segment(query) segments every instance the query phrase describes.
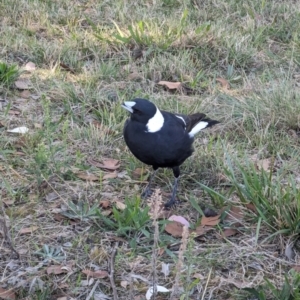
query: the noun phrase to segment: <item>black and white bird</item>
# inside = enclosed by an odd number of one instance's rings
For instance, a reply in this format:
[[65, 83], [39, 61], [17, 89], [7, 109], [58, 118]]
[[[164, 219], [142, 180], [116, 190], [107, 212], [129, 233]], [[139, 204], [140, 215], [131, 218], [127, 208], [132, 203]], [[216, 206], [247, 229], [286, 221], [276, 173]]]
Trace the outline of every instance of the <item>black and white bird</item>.
[[190, 115], [175, 114], [168, 112], [159, 110], [157, 106], [148, 100], [138, 98], [123, 103], [122, 107], [129, 111], [132, 115], [125, 122], [123, 133], [126, 144], [135, 157], [144, 163], [153, 167], [154, 171], [145, 190], [142, 195], [147, 197], [151, 192], [151, 184], [158, 168], [171, 168], [175, 177], [175, 182], [173, 188], [171, 199], [165, 205], [166, 208], [174, 205], [176, 201], [176, 194], [180, 172], [179, 166], [192, 154], [194, 150], [192, 146], [195, 134], [205, 128], [210, 127], [220, 122], [207, 118], [205, 114], [197, 113]]

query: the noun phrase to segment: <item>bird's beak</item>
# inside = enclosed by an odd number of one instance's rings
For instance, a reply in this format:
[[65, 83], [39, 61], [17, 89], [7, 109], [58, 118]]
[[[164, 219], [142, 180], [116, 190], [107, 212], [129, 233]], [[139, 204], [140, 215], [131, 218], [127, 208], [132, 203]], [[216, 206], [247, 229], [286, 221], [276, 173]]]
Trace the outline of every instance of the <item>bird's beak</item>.
[[132, 101], [127, 101], [123, 103], [122, 106], [124, 108], [130, 112], [131, 113], [133, 113], [133, 111], [132, 107], [136, 105], [136, 102]]

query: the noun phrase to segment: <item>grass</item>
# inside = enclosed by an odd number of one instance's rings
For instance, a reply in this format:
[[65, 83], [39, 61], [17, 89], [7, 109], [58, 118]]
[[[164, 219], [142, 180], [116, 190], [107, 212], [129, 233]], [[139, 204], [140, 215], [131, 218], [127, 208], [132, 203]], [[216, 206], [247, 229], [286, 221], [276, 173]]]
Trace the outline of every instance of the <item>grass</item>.
[[[113, 284], [120, 299], [144, 298], [155, 273], [157, 283], [171, 290], [175, 282], [181, 299], [299, 299], [299, 214], [300, 50], [300, 3], [293, 1], [181, 1], [173, 0], [134, 2], [130, 1], [47, 1], [3, 0], [0, 4], [0, 169], [1, 205], [0, 234], [3, 238], [0, 254], [0, 291], [12, 289], [16, 299], [55, 299], [68, 296], [78, 299], [100, 299], [100, 293], [113, 296]], [[221, 215], [222, 222], [200, 238], [186, 237], [184, 251], [178, 250], [181, 240], [164, 233], [165, 221], [159, 220], [159, 238], [155, 236], [158, 249], [153, 249], [154, 228], [147, 214], [149, 207], [139, 197], [151, 170], [145, 167], [130, 154], [122, 138], [122, 126], [128, 116], [119, 104], [135, 97], [149, 98], [163, 109], [183, 113], [203, 112], [223, 123], [196, 138], [194, 155], [183, 164], [179, 192], [182, 203], [173, 211], [196, 225], [207, 208], [221, 212], [236, 207], [243, 216], [238, 222]], [[95, 161], [106, 157], [118, 160], [120, 165], [114, 178], [104, 179], [108, 172], [98, 167]], [[162, 189], [165, 201], [172, 185], [172, 172], [160, 170], [154, 183]], [[183, 82], [184, 89], [173, 93], [156, 84], [161, 80]], [[114, 267], [114, 283], [107, 277], [99, 279], [94, 273], [83, 272], [109, 271]], [[6, 131], [20, 126], [27, 126], [30, 132], [24, 135], [12, 134]], [[238, 234], [223, 238], [219, 235], [227, 228], [236, 229]], [[25, 91], [15, 88], [16, 79], [29, 84]], [[170, 275], [160, 272], [162, 263], [170, 263]], [[64, 268], [53, 275], [48, 269], [52, 265]], [[116, 240], [119, 244], [116, 256], [110, 259]], [[35, 63], [35, 70], [28, 71], [25, 67], [28, 62]], [[170, 293], [159, 293], [156, 298], [170, 299]], [[146, 168], [142, 175], [136, 175], [136, 168]], [[15, 259], [13, 248], [19, 253], [21, 259]], [[120, 203], [127, 205], [125, 210], [120, 210]], [[110, 209], [112, 213], [108, 216], [103, 212]], [[110, 208], [103, 208], [103, 203], [109, 204]], [[229, 90], [221, 81], [229, 83]], [[160, 254], [154, 260], [155, 250]], [[182, 265], [181, 273], [175, 268]]]

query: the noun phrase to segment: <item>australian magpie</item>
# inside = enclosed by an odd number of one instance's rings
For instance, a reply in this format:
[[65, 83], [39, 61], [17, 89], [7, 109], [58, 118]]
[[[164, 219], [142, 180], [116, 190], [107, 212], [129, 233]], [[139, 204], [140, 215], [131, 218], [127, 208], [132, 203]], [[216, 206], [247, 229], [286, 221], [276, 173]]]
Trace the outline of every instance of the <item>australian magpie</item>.
[[205, 114], [197, 113], [191, 115], [175, 114], [168, 112], [159, 110], [155, 104], [145, 99], [138, 98], [123, 103], [122, 107], [129, 111], [132, 115], [125, 122], [123, 133], [126, 144], [135, 157], [144, 163], [153, 167], [154, 171], [145, 190], [142, 195], [147, 197], [151, 192], [150, 186], [158, 168], [171, 168], [175, 177], [175, 182], [173, 188], [171, 199], [164, 205], [167, 207], [174, 205], [180, 171], [179, 166], [193, 153], [193, 149], [192, 145], [194, 140], [194, 135], [203, 129], [219, 123], [218, 121], [207, 118]]

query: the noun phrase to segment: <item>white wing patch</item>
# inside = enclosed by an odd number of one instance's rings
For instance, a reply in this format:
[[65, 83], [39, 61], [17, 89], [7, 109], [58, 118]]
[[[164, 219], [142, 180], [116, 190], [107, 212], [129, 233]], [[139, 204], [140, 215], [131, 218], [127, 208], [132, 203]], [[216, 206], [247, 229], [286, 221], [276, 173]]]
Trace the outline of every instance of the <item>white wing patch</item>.
[[209, 123], [208, 122], [200, 121], [199, 123], [195, 125], [189, 133], [189, 135], [191, 138], [200, 131], [208, 126]]
[[150, 119], [146, 125], [147, 129], [147, 132], [149, 132], [153, 133], [159, 131], [163, 126], [164, 122], [164, 118], [162, 114], [158, 108], [156, 106], [156, 112], [154, 116]]

